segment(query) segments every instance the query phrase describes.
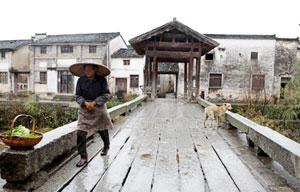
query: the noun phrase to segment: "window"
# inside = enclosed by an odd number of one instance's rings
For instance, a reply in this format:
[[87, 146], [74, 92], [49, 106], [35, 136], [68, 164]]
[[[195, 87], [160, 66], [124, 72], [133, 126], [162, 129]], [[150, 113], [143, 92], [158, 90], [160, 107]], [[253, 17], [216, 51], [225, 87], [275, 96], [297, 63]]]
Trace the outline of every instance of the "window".
[[96, 50], [97, 47], [95, 46], [89, 46], [89, 53], [96, 53], [97, 48]]
[[123, 60], [123, 64], [126, 65], [130, 65], [130, 60]]
[[213, 58], [214, 58], [212, 53], [207, 54], [205, 56], [205, 60], [213, 60]]
[[7, 77], [8, 79], [7, 74], [7, 72], [0, 72], [0, 83], [5, 84], [7, 84], [8, 80]]
[[61, 46], [61, 53], [73, 53], [73, 46]]
[[1, 58], [5, 58], [5, 52], [3, 50], [1, 53]]
[[265, 86], [265, 76], [263, 75], [253, 75], [252, 78], [252, 90], [263, 90]]
[[47, 47], [44, 46], [40, 48], [40, 54], [46, 54], [47, 52]]
[[256, 52], [251, 52], [251, 60], [257, 60], [258, 58], [258, 53]]
[[139, 76], [137, 75], [130, 75], [130, 87], [133, 88], [138, 88], [139, 84], [138, 82], [139, 80]]
[[46, 84], [47, 82], [47, 72], [40, 72], [40, 83], [42, 84]]
[[221, 88], [222, 84], [222, 74], [218, 74], [212, 73], [210, 74], [209, 83], [209, 87], [212, 88]]

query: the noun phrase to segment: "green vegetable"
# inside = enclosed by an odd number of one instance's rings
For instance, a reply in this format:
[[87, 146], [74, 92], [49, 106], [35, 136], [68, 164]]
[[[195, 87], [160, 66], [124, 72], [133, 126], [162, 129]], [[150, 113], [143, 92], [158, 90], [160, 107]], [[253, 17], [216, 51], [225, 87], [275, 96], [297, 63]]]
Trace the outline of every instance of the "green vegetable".
[[[22, 125], [20, 125], [18, 126], [14, 128], [13, 128], [12, 132], [12, 136], [26, 137], [33, 138], [37, 138], [38, 136], [39, 135], [31, 134], [30, 135], [30, 130]], [[9, 130], [4, 133], [8, 136], [10, 136], [10, 130]]]

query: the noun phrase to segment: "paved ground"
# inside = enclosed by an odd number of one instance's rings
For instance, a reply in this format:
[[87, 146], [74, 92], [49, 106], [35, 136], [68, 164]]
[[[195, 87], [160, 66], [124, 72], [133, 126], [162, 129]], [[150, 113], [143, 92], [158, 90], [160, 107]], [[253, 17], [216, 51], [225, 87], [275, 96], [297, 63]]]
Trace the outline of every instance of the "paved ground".
[[231, 130], [203, 128], [203, 110], [198, 104], [188, 104], [181, 100], [167, 99], [157, 99], [153, 102], [150, 102], [122, 120], [115, 124], [114, 136], [111, 141], [111, 148], [108, 155], [104, 157], [99, 155], [99, 150], [102, 146], [102, 141], [98, 138], [88, 148], [90, 162], [85, 168], [76, 168], [75, 164], [80, 159], [77, 157], [70, 161], [61, 169], [52, 175], [46, 183], [36, 191], [42, 192], [47, 191], [68, 191], [72, 192], [93, 191], [121, 191], [140, 192], [153, 191], [164, 192], [189, 191], [193, 192], [204, 191], [219, 191], [223, 192], [246, 191], [276, 191], [281, 192], [300, 191], [300, 181], [291, 177], [276, 163], [267, 158], [258, 159], [245, 143], [245, 135], [235, 130]]

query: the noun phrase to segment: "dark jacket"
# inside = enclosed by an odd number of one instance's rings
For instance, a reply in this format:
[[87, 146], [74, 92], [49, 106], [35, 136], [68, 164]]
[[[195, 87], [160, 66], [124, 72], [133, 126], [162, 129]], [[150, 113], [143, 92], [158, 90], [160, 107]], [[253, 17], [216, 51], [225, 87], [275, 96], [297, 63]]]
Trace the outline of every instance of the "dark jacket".
[[84, 107], [84, 101], [96, 101], [96, 104], [100, 106], [104, 105], [110, 98], [111, 96], [106, 78], [96, 75], [95, 75], [93, 79], [90, 79], [85, 76], [79, 78], [76, 87], [76, 92], [75, 94], [77, 103], [82, 107]]

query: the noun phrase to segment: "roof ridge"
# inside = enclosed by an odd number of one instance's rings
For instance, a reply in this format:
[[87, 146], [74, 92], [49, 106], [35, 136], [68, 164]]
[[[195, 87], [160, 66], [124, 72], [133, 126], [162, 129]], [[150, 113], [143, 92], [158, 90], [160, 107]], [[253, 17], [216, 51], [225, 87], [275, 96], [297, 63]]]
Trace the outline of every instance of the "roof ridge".
[[47, 37], [54, 36], [67, 36], [71, 35], [69, 36], [74, 35], [90, 35], [105, 34], [120, 34], [120, 32], [106, 32], [102, 33], [81, 33], [67, 34], [63, 34], [51, 35], [47, 35]]

